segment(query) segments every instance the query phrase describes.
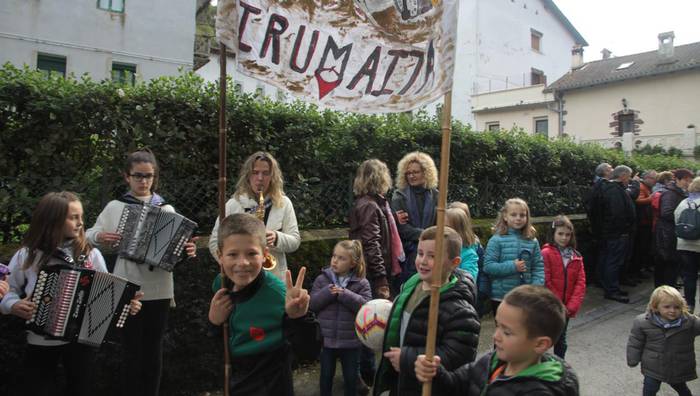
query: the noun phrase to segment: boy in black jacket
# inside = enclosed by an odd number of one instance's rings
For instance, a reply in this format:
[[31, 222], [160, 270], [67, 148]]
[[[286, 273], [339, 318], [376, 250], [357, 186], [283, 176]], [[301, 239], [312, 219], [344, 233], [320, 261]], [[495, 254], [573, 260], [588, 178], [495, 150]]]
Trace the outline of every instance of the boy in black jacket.
[[496, 317], [496, 330], [494, 334], [495, 351], [485, 354], [474, 363], [462, 366], [452, 372], [441, 364], [441, 358], [438, 353], [432, 362], [427, 360], [424, 355], [419, 356], [415, 365], [415, 373], [418, 379], [423, 382], [433, 381], [433, 389], [443, 393], [473, 396], [481, 395], [502, 396], [510, 395], [549, 396], [575, 396], [579, 394], [578, 379], [572, 368], [566, 362], [545, 352], [556, 342], [564, 327], [565, 319], [565, 308], [558, 298], [543, 286], [524, 285], [516, 288], [507, 294], [498, 309]]
[[[383, 348], [383, 355], [376, 376], [373, 392], [375, 396], [387, 391], [392, 395], [421, 395], [421, 387], [414, 372], [416, 358], [425, 351], [428, 323], [430, 288], [435, 251], [436, 226], [424, 230], [420, 237], [415, 264], [417, 271], [404, 285], [401, 292], [394, 302], [385, 334]], [[442, 357], [443, 364], [450, 369], [454, 369], [466, 363], [473, 361], [476, 355], [480, 325], [474, 306], [476, 290], [473, 282], [466, 272], [456, 269], [460, 262], [461, 238], [453, 229], [445, 227], [444, 238], [445, 253], [442, 269], [442, 279], [443, 285], [440, 290], [440, 298], [436, 344], [436, 353]], [[437, 391], [432, 395], [441, 395]]]

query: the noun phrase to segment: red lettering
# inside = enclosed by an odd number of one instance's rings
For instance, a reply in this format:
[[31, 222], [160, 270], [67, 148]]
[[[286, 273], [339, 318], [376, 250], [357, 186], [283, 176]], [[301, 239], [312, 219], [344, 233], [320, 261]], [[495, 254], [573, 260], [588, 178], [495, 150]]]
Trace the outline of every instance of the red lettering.
[[262, 10], [258, 8], [248, 4], [243, 1], [240, 1], [240, 6], [244, 9], [239, 26], [238, 42], [239, 50], [243, 52], [250, 52], [252, 48], [248, 45], [242, 42], [242, 37], [246, 27], [249, 16], [251, 13], [256, 15], [261, 14]]
[[290, 61], [290, 68], [295, 71], [299, 73], [305, 73], [314, 54], [315, 50], [318, 41], [319, 35], [319, 30], [314, 30], [311, 37], [311, 41], [308, 48], [304, 64], [301, 68], [297, 62], [298, 55], [303, 37], [305, 33], [306, 26], [302, 25], [299, 28], [293, 49]]
[[381, 47], [377, 45], [373, 51], [367, 59], [363, 66], [353, 78], [346, 88], [351, 90], [355, 88], [355, 87], [364, 76], [367, 76], [369, 79], [367, 85], [365, 89], [365, 94], [370, 94], [372, 90], [372, 86], [374, 82], [379, 64], [381, 53]]
[[389, 50], [388, 54], [393, 57], [387, 69], [381, 89], [373, 91], [370, 93], [374, 96], [389, 95], [393, 93], [393, 90], [385, 89], [393, 73], [398, 62], [399, 58], [406, 58], [408, 55], [408, 51], [404, 50]]
[[273, 49], [272, 53], [272, 62], [278, 65], [280, 61], [280, 35], [285, 32], [289, 25], [288, 19], [281, 15], [272, 13], [270, 17], [265, 36], [260, 53], [260, 58], [264, 60], [271, 41]]
[[424, 62], [424, 54], [422, 51], [414, 50], [409, 52], [410, 56], [417, 58], [417, 62], [413, 72], [408, 82], [404, 88], [399, 92], [399, 95], [404, 95], [412, 87], [420, 73], [422, 67]]

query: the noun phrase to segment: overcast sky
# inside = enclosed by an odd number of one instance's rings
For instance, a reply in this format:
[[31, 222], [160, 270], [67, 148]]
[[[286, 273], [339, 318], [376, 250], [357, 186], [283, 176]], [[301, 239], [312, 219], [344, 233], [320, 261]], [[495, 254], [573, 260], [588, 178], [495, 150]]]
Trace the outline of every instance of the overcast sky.
[[674, 46], [700, 41], [700, 0], [553, 0], [590, 45], [584, 51], [585, 62], [600, 59], [602, 49], [607, 48], [613, 52], [613, 56], [620, 56], [658, 49], [658, 32], [675, 31]]

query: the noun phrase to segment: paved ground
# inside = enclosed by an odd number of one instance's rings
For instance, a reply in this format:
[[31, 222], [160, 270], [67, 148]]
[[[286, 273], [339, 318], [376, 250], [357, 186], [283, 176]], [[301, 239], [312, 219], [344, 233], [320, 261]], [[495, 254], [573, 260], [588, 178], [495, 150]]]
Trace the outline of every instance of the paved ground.
[[[626, 344], [633, 318], [644, 311], [653, 286], [648, 282], [630, 290], [631, 304], [622, 304], [602, 299], [602, 290], [594, 287], [589, 288], [584, 305], [578, 317], [571, 321], [569, 329], [569, 349], [567, 353], [567, 361], [572, 365], [579, 375], [582, 396], [612, 396], [641, 395], [642, 387], [642, 376], [638, 367], [630, 368], [626, 365]], [[295, 371], [295, 393], [299, 396], [318, 396], [318, 366], [312, 366]], [[487, 316], [482, 319], [482, 329], [479, 348], [479, 354], [488, 350], [492, 345], [491, 339], [494, 328], [493, 317]], [[334, 395], [342, 395], [342, 375], [339, 369], [335, 380]], [[658, 396], [671, 396], [676, 394], [669, 386], [664, 384]], [[700, 380], [695, 380], [688, 384], [694, 394], [700, 395]], [[696, 345], [696, 354], [700, 355], [700, 346]]]

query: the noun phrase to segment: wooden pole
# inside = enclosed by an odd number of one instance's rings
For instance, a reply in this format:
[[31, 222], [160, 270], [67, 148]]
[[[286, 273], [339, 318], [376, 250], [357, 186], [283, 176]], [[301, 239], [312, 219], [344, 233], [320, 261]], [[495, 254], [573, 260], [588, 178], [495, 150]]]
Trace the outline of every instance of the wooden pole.
[[[445, 209], [447, 199], [449, 170], [451, 123], [451, 100], [452, 92], [450, 91], [445, 94], [442, 112], [442, 139], [439, 178], [439, 197], [437, 207], [437, 233], [435, 245], [435, 262], [433, 267], [430, 291], [430, 300], [428, 329], [425, 354], [427, 359], [431, 361], [434, 357], [437, 331], [437, 324], [439, 305], [439, 291], [442, 284], [442, 267], [445, 255], [444, 248]], [[432, 383], [423, 383], [422, 396], [430, 396], [432, 392]]]
[[[227, 47], [222, 43], [220, 43], [219, 60], [220, 72], [219, 87], [220, 91], [219, 116], [219, 167], [218, 196], [219, 222], [223, 221], [225, 217], [226, 192], [227, 176], [227, 155], [226, 134], [227, 130], [226, 115], [226, 99], [227, 77], [226, 63], [227, 57]], [[229, 379], [231, 367], [229, 349], [229, 326], [228, 320], [223, 323], [224, 359], [225, 363], [224, 372], [225, 381], [224, 388], [224, 395], [229, 396]], [[226, 288], [226, 276], [222, 266], [220, 266], [221, 274], [221, 288]]]

